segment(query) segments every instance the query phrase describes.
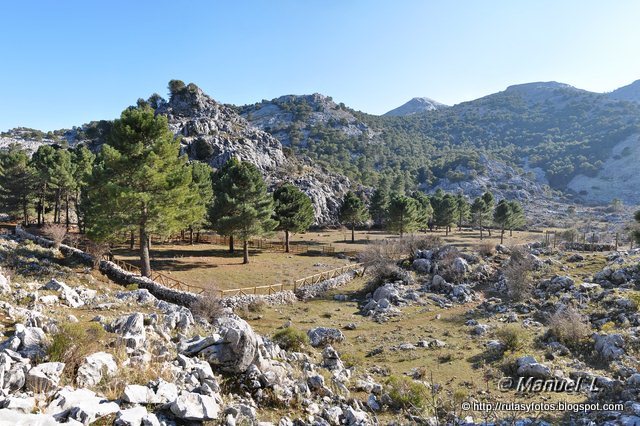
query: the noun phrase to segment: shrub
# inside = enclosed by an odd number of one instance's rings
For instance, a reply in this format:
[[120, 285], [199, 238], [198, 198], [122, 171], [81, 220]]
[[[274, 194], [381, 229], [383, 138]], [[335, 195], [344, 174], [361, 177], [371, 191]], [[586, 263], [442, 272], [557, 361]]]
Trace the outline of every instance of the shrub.
[[633, 303], [636, 309], [640, 309], [640, 292], [636, 291], [632, 291], [626, 294], [626, 295], [629, 300]]
[[102, 343], [101, 341], [106, 337], [106, 332], [102, 326], [98, 323], [93, 322], [88, 324], [78, 323], [65, 323], [59, 326], [59, 330], [53, 335], [51, 343], [47, 349], [47, 353], [50, 361], [55, 362], [61, 362], [65, 363], [65, 374], [71, 378], [75, 377], [78, 368], [83, 361], [85, 357], [100, 350]]
[[549, 334], [561, 343], [569, 347], [575, 348], [586, 341], [591, 334], [591, 328], [586, 318], [575, 309], [571, 307], [567, 307], [559, 310], [550, 317], [549, 322]]
[[445, 252], [443, 257], [439, 260], [438, 265], [438, 274], [442, 276], [447, 282], [458, 283], [463, 282], [465, 277], [465, 273], [454, 268], [455, 260], [460, 257], [460, 253], [456, 250], [450, 250]]
[[218, 318], [224, 315], [224, 307], [218, 297], [209, 294], [201, 297], [198, 300], [191, 304], [189, 308], [194, 315], [202, 318], [212, 323]]
[[284, 349], [290, 351], [299, 352], [304, 349], [304, 346], [308, 344], [309, 340], [307, 334], [302, 331], [292, 327], [287, 327], [283, 329], [276, 332], [273, 336], [272, 340]]
[[508, 325], [503, 327], [496, 332], [496, 337], [502, 344], [505, 350], [513, 352], [522, 349], [526, 342], [526, 334], [525, 330], [521, 327], [516, 325]]
[[515, 301], [521, 301], [530, 296], [533, 284], [531, 273], [533, 269], [533, 263], [524, 249], [520, 248], [513, 248], [511, 254], [508, 264], [503, 269], [503, 273], [506, 280], [507, 288], [507, 296]]
[[66, 225], [58, 224], [47, 224], [42, 228], [42, 232], [45, 236], [53, 241], [53, 248], [58, 249], [62, 243], [66, 235], [67, 231]]
[[485, 241], [485, 242], [480, 243], [477, 248], [478, 253], [482, 256], [487, 257], [493, 256], [495, 253], [495, 245], [489, 241]]
[[409, 235], [401, 240], [401, 245], [404, 252], [408, 255], [409, 259], [414, 259], [415, 255], [418, 250], [432, 250], [442, 246], [442, 241], [440, 237], [436, 235], [425, 235], [421, 236], [415, 235]]
[[92, 267], [96, 270], [99, 266], [103, 255], [109, 252], [109, 245], [105, 243], [99, 243], [88, 239], [87, 244], [85, 251], [88, 254], [92, 257]]
[[429, 389], [423, 383], [417, 382], [407, 377], [401, 376], [393, 375], [388, 378], [386, 383], [387, 387], [386, 390], [394, 407], [398, 409], [413, 410], [424, 410], [427, 406], [430, 395]]
[[260, 298], [256, 298], [247, 305], [247, 309], [249, 312], [256, 313], [260, 313], [264, 311], [267, 305], [267, 304], [264, 299]]

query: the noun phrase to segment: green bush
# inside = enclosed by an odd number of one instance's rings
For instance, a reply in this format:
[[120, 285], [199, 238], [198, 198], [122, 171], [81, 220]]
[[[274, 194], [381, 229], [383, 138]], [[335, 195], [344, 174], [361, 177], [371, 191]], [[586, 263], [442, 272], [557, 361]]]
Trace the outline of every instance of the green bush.
[[430, 391], [423, 383], [417, 382], [407, 377], [401, 376], [393, 375], [388, 378], [386, 383], [387, 387], [386, 389], [394, 407], [398, 409], [413, 410], [424, 410], [427, 406], [430, 395]]
[[102, 341], [106, 336], [106, 332], [102, 326], [98, 323], [93, 322], [88, 324], [78, 323], [66, 323], [59, 326], [59, 330], [53, 336], [50, 344], [47, 350], [49, 361], [54, 362], [61, 362], [65, 363], [65, 374], [69, 377], [73, 378], [78, 368], [86, 356], [99, 351], [102, 345]]
[[288, 327], [283, 329], [276, 332], [273, 336], [273, 341], [281, 347], [286, 350], [300, 352], [308, 342], [308, 336], [303, 331], [290, 327]]
[[496, 332], [497, 339], [501, 342], [504, 347], [505, 351], [516, 351], [520, 349], [525, 345], [526, 341], [526, 334], [525, 330], [521, 327], [516, 325], [508, 325], [503, 327]]

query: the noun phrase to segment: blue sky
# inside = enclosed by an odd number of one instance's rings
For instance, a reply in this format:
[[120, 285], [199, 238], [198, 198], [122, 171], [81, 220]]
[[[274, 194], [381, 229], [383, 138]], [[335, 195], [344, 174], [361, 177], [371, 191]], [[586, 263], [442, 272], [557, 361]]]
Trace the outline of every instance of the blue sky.
[[22, 1], [0, 2], [0, 56], [0, 131], [20, 125], [48, 130], [79, 125], [90, 120], [115, 118], [127, 106], [155, 91], [166, 97], [167, 82], [173, 78], [195, 83], [220, 102], [246, 104], [287, 94], [323, 93], [356, 109], [380, 115], [416, 96], [427, 96], [448, 104], [474, 99], [503, 89], [514, 83], [555, 80], [593, 91], [609, 91], [640, 78], [640, 1], [510, 0], [459, 1], [400, 0], [386, 1], [364, 0], [164, 1]]

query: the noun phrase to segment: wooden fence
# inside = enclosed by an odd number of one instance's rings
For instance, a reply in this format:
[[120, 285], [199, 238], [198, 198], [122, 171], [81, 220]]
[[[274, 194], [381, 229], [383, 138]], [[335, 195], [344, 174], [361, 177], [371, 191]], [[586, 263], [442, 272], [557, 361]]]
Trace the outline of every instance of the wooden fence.
[[345, 273], [363, 268], [366, 266], [362, 263], [355, 263], [323, 272], [299, 279], [294, 281], [294, 291], [306, 285], [311, 285], [316, 284], [323, 281], [334, 278]]
[[[221, 297], [228, 297], [252, 295], [270, 295], [290, 288], [294, 291], [306, 285], [312, 285], [338, 276], [351, 271], [355, 271], [364, 267], [364, 263], [356, 263], [322, 272], [303, 278], [296, 280], [291, 284], [285, 283], [248, 287], [220, 290], [215, 290], [189, 284], [166, 275], [160, 272], [153, 272], [151, 278], [154, 281], [168, 288], [200, 294], [217, 294]], [[104, 255], [104, 259], [112, 262], [122, 269], [130, 273], [141, 275], [141, 271], [139, 267], [119, 259], [110, 258]]]

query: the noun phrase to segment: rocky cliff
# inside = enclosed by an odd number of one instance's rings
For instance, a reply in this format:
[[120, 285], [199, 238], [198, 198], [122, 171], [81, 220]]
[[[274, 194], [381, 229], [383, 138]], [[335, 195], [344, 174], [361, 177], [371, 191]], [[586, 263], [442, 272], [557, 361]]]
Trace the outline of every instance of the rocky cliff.
[[281, 182], [287, 181], [293, 183], [306, 193], [313, 201], [317, 225], [324, 225], [336, 223], [341, 200], [352, 184], [343, 176], [321, 170], [311, 165], [305, 165], [292, 154], [286, 154], [279, 140], [268, 133], [253, 126], [231, 107], [218, 103], [192, 83], [172, 95], [168, 102], [159, 102], [156, 112], [167, 116], [170, 128], [181, 137], [183, 148], [190, 158], [206, 162], [216, 169], [232, 157], [253, 163], [262, 171], [270, 186], [274, 187]]

